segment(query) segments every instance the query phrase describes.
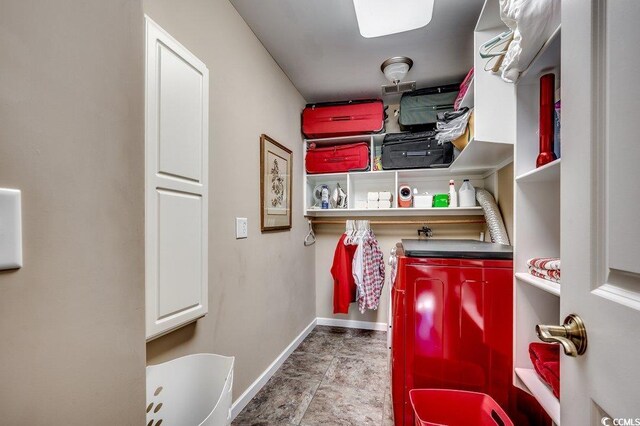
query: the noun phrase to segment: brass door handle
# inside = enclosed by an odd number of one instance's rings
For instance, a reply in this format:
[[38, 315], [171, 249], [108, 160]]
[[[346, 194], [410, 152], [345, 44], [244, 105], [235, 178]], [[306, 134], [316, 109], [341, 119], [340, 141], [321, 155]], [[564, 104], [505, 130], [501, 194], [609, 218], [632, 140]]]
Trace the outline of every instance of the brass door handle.
[[585, 353], [587, 346], [587, 336], [586, 329], [582, 320], [577, 314], [571, 314], [565, 318], [564, 324], [560, 326], [544, 325], [536, 325], [536, 332], [540, 340], [550, 343], [560, 343], [564, 350], [565, 354], [572, 357], [576, 357]]

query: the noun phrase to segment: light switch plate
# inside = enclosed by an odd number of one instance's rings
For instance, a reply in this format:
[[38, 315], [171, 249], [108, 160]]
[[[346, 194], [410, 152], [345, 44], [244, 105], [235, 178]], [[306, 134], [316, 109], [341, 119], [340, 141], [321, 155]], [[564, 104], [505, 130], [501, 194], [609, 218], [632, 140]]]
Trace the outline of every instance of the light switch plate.
[[236, 239], [240, 239], [247, 238], [248, 236], [248, 229], [247, 218], [243, 218], [237, 217], [236, 220]]
[[21, 209], [21, 191], [13, 189], [4, 189], [0, 188], [0, 270], [22, 268], [22, 242]]

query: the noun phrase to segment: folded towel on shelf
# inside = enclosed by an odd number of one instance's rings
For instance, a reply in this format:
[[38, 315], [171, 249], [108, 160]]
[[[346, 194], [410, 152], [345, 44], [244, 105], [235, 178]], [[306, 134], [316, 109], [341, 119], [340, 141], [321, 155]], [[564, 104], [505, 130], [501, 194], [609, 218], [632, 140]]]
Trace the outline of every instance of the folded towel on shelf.
[[388, 209], [392, 207], [391, 205], [391, 201], [387, 200], [381, 200], [379, 201], [378, 202], [378, 207], [381, 209]]
[[559, 397], [559, 368], [560, 344], [533, 342], [529, 346], [529, 353], [534, 369], [543, 382], [549, 385], [556, 397]]
[[561, 274], [560, 270], [547, 270], [533, 267], [529, 265], [529, 273], [534, 276], [540, 278], [558, 283], [560, 283]]
[[379, 193], [377, 192], [368, 192], [368, 198], [367, 196], [368, 201], [378, 201], [379, 199]]
[[542, 378], [550, 387], [555, 397], [559, 399], [560, 383], [560, 377], [559, 373], [560, 365], [559, 360], [554, 362], [549, 362], [543, 363], [541, 368], [542, 372]]
[[384, 192], [379, 192], [378, 197], [379, 195], [379, 201], [391, 201], [392, 199], [392, 193], [387, 191], [382, 191]]
[[555, 361], [559, 361], [559, 350], [560, 348], [558, 344], [537, 342], [532, 342], [529, 346], [529, 354], [534, 368], [539, 375], [541, 375], [541, 367], [543, 363], [548, 362]]
[[559, 258], [539, 257], [541, 258], [532, 258], [527, 261], [527, 265], [531, 268], [532, 267], [537, 269], [546, 270], [555, 270], [559, 271], [561, 268], [561, 262]]

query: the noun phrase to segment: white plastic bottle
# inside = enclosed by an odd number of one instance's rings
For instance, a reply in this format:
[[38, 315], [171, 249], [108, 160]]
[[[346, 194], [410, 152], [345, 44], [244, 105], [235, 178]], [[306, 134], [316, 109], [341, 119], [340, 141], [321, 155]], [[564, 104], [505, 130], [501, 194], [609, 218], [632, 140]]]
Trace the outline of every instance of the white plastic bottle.
[[463, 183], [459, 191], [459, 197], [460, 207], [475, 207], [476, 203], [475, 188], [471, 184], [468, 179], [464, 179]]
[[453, 208], [458, 207], [458, 195], [455, 188], [455, 184], [453, 179], [452, 178], [449, 182], [449, 208]]

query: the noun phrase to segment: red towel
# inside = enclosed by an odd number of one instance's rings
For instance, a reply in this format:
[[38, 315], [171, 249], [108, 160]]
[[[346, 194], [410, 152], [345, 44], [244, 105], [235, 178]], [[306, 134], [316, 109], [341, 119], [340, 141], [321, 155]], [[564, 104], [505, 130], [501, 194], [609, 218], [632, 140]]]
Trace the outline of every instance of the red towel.
[[548, 362], [559, 361], [559, 349], [560, 349], [558, 344], [550, 343], [532, 342], [529, 346], [529, 352], [532, 363], [536, 372], [540, 375], [542, 375], [540, 369], [542, 363]]
[[551, 388], [555, 397], [559, 399], [560, 382], [560, 378], [559, 374], [560, 364], [559, 362], [544, 362], [541, 367], [542, 373], [542, 378]]
[[535, 370], [542, 380], [550, 386], [555, 396], [559, 398], [559, 388], [560, 384], [559, 375], [559, 368], [560, 344], [534, 342], [529, 344], [529, 352], [532, 363]]

